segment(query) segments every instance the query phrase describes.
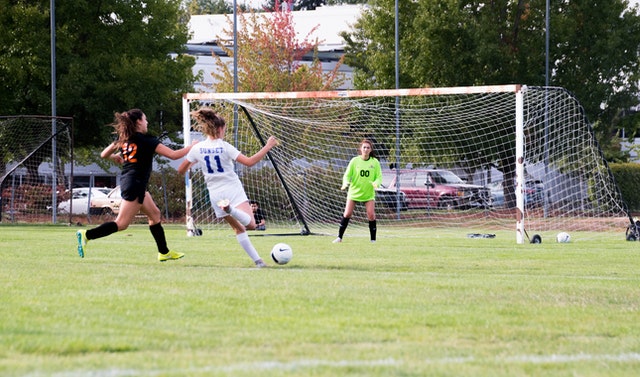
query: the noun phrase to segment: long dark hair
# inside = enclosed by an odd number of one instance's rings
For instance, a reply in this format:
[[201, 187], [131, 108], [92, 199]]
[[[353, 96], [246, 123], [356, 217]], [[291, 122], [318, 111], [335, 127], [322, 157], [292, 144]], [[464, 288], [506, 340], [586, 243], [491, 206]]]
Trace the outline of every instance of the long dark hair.
[[115, 113], [115, 121], [112, 126], [115, 128], [115, 132], [118, 136], [118, 140], [117, 144], [120, 145], [130, 139], [137, 131], [137, 121], [141, 119], [144, 115], [143, 111], [139, 109], [131, 109], [121, 113]]

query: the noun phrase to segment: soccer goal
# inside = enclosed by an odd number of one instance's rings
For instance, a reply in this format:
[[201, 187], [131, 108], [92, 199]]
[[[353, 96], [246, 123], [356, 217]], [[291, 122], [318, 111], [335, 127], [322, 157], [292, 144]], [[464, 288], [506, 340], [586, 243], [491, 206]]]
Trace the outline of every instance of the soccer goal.
[[65, 170], [65, 164], [72, 166], [72, 147], [71, 136], [72, 118], [39, 116], [2, 116], [0, 120], [0, 223], [41, 223], [56, 222], [56, 209], [58, 201], [66, 199], [65, 189], [72, 179], [72, 170]]
[[[383, 186], [377, 190], [376, 210], [380, 232], [387, 226], [431, 227], [449, 231], [484, 235], [500, 230], [513, 230], [518, 243], [530, 242], [533, 233], [551, 241], [557, 232], [608, 232], [621, 239], [630, 220], [626, 207], [579, 102], [572, 94], [561, 87], [491, 86], [385, 90], [265, 93], [188, 93], [183, 96], [185, 144], [202, 137], [193, 131], [189, 112], [200, 106], [209, 106], [221, 113], [228, 122], [227, 139], [246, 155], [254, 154], [271, 134], [281, 140], [281, 145], [270, 152], [266, 160], [250, 169], [239, 165], [237, 170], [249, 197], [259, 203], [267, 218], [266, 233], [336, 234], [347, 194], [340, 190], [342, 175], [350, 159], [355, 156], [362, 139], [371, 139], [383, 168]], [[197, 168], [186, 176], [188, 228], [213, 229], [219, 224], [214, 218], [206, 187]], [[364, 206], [359, 206], [350, 224], [349, 233], [353, 236], [368, 234]]]

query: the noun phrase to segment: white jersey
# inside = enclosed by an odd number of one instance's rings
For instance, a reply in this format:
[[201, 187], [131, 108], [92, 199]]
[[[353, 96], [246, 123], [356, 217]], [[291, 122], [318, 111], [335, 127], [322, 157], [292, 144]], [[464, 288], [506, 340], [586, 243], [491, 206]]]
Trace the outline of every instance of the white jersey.
[[221, 139], [212, 140], [207, 138], [207, 139], [196, 144], [192, 148], [186, 156], [186, 159], [190, 162], [199, 162], [209, 191], [216, 191], [221, 190], [227, 187], [237, 185], [240, 181], [234, 169], [234, 162], [241, 152], [232, 145]]

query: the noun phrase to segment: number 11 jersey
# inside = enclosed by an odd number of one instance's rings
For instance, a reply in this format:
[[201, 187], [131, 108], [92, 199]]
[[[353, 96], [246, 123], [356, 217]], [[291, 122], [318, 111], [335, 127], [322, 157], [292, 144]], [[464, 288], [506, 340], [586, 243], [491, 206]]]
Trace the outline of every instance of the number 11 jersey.
[[221, 139], [207, 139], [194, 145], [185, 158], [190, 162], [199, 162], [202, 171], [209, 190], [219, 190], [234, 184], [240, 181], [234, 169], [234, 162], [241, 152], [232, 145]]

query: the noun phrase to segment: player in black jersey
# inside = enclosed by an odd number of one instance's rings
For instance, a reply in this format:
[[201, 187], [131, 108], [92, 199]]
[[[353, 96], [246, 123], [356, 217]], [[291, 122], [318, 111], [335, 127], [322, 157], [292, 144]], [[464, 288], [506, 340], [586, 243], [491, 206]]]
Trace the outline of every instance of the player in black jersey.
[[78, 245], [78, 254], [83, 258], [88, 240], [98, 239], [128, 228], [137, 213], [141, 212], [147, 216], [149, 227], [158, 248], [158, 260], [162, 262], [182, 258], [185, 254], [169, 250], [161, 223], [161, 213], [147, 189], [148, 183], [152, 169], [154, 152], [173, 160], [184, 157], [191, 148], [191, 146], [176, 150], [163, 145], [157, 137], [147, 135], [148, 125], [146, 116], [140, 109], [132, 109], [122, 113], [116, 113], [114, 125], [118, 139], [104, 149], [101, 154], [102, 158], [111, 159], [122, 165], [120, 184], [122, 201], [119, 213], [115, 221], [106, 222], [95, 228], [87, 230], [78, 230], [76, 234]]

